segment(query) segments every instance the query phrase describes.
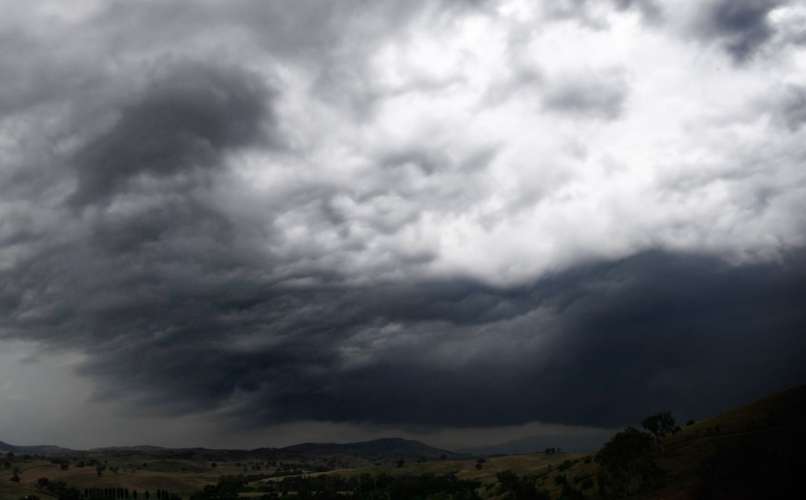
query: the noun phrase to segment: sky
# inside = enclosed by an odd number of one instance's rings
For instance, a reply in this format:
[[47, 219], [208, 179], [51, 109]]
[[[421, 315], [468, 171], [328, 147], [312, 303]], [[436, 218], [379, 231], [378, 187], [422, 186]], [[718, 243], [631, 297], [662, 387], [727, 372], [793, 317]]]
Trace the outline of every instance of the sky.
[[0, 388], [0, 441], [80, 447], [145, 444], [255, 448], [307, 441], [345, 441], [395, 435], [456, 449], [536, 436], [552, 446], [594, 441], [655, 411], [670, 409], [681, 419], [700, 418], [806, 380], [806, 4], [797, 0], [500, 0], [184, 1], [0, 0]]

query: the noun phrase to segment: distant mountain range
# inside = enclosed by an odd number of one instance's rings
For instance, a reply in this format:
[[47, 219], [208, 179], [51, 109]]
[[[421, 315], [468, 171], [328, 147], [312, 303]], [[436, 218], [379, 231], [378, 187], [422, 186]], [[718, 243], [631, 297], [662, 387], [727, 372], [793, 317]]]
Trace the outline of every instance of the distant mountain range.
[[457, 452], [465, 455], [482, 456], [505, 455], [525, 454], [541, 452], [548, 448], [559, 448], [563, 451], [570, 452], [591, 452], [600, 448], [608, 438], [612, 431], [604, 430], [577, 436], [573, 435], [563, 436], [548, 436], [542, 435], [530, 436], [493, 445], [471, 447], [458, 450]]
[[26, 446], [14, 445], [0, 441], [0, 453], [11, 452], [18, 455], [38, 455], [52, 457], [76, 455], [161, 455], [176, 457], [188, 457], [216, 459], [238, 459], [251, 456], [272, 457], [297, 456], [313, 457], [334, 456], [352, 456], [366, 459], [419, 458], [433, 459], [438, 458], [456, 458], [463, 455], [454, 452], [429, 446], [419, 441], [396, 438], [385, 438], [368, 441], [347, 443], [305, 443], [279, 448], [260, 448], [248, 450], [195, 448], [169, 448], [154, 446], [132, 446], [96, 448], [87, 450], [76, 450], [54, 446]]
[[419, 457], [431, 459], [445, 457], [454, 457], [460, 455], [454, 452], [429, 446], [418, 441], [398, 438], [386, 438], [369, 441], [339, 444], [329, 443], [304, 443], [280, 449], [285, 452], [306, 455], [350, 455], [368, 458], [377, 457]]
[[11, 452], [15, 454], [22, 455], [26, 454], [33, 455], [54, 456], [75, 454], [80, 452], [73, 450], [56, 446], [47, 445], [31, 446], [26, 446], [12, 445], [2, 441], [0, 441], [0, 452], [5, 453]]
[[615, 431], [606, 429], [592, 429], [577, 429], [566, 431], [561, 430], [550, 433], [524, 437], [492, 445], [470, 447], [457, 450], [459, 453], [480, 456], [523, 454], [542, 452], [548, 448], [559, 448], [567, 452], [581, 452], [585, 453], [597, 450], [604, 444]]

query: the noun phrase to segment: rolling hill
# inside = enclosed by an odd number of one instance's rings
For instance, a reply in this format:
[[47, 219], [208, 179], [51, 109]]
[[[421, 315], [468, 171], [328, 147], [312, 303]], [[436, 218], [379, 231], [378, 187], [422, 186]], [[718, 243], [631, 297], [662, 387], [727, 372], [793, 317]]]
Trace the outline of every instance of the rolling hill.
[[206, 460], [244, 460], [252, 458], [273, 459], [296, 457], [350, 456], [368, 459], [425, 458], [459, 457], [461, 455], [452, 451], [436, 448], [417, 441], [398, 438], [384, 438], [361, 442], [335, 443], [305, 443], [279, 448], [258, 448], [249, 450], [235, 449], [185, 448], [171, 448], [155, 446], [120, 446], [95, 448], [87, 450], [77, 450], [53, 446], [26, 446], [14, 445], [0, 441], [0, 452], [6, 453], [10, 452], [19, 455], [34, 455], [46, 457], [80, 456], [107, 457], [134, 457], [138, 456]]

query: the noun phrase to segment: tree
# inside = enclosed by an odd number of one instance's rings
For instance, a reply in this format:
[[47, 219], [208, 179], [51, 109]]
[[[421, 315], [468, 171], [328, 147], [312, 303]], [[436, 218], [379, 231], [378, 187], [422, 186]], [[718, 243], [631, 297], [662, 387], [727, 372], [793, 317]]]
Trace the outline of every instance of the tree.
[[599, 484], [601, 493], [604, 498], [620, 498], [640, 494], [656, 487], [662, 483], [663, 475], [655, 460], [657, 449], [656, 439], [650, 434], [629, 427], [611, 438], [597, 454], [595, 460], [601, 467], [601, 471]]
[[547, 500], [550, 498], [548, 494], [537, 487], [534, 477], [520, 476], [510, 471], [505, 471], [497, 474], [496, 477], [508, 500]]
[[642, 427], [651, 433], [658, 440], [668, 434], [673, 433], [676, 427], [676, 423], [675, 420], [669, 411], [665, 411], [645, 418], [642, 422]]

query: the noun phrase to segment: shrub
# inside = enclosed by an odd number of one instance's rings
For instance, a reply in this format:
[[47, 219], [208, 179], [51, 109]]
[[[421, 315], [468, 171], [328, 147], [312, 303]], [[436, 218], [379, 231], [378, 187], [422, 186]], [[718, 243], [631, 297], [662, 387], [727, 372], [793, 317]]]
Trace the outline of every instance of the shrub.
[[639, 494], [650, 490], [662, 484], [663, 474], [655, 462], [656, 448], [655, 437], [631, 427], [615, 435], [597, 454], [595, 460], [601, 466], [600, 485], [600, 491], [605, 498], [617, 498]]

